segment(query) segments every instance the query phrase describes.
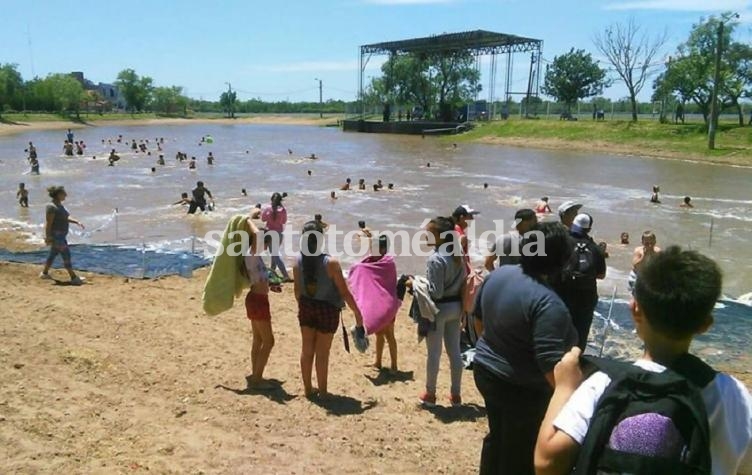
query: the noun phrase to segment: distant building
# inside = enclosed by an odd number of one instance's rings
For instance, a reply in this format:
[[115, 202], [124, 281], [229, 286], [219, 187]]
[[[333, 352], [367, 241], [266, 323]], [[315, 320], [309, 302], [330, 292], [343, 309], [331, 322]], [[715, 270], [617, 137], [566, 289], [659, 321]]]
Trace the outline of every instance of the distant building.
[[101, 98], [101, 102], [96, 103], [98, 107], [104, 105], [103, 103], [108, 103], [111, 108], [116, 109], [125, 109], [126, 102], [119, 90], [117, 86], [113, 84], [103, 83], [94, 84], [93, 82], [85, 78], [84, 73], [79, 71], [70, 72], [70, 76], [78, 81], [86, 91], [92, 91], [97, 93]]
[[119, 89], [116, 85], [105, 83], [100, 83], [94, 87], [94, 88], [104, 100], [112, 104], [113, 108], [120, 109], [125, 109], [126, 102]]

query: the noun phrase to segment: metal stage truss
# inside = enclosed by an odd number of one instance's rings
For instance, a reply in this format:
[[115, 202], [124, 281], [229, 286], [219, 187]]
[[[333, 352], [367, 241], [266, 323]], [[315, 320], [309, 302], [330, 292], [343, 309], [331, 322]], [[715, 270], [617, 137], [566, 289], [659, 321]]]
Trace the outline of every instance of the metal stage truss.
[[[403, 54], [434, 55], [448, 55], [459, 52], [468, 51], [477, 57], [476, 68], [480, 70], [480, 57], [490, 55], [488, 85], [488, 100], [490, 117], [496, 117], [496, 84], [499, 55], [506, 55], [504, 101], [508, 104], [512, 95], [523, 95], [528, 99], [525, 103], [529, 104], [529, 98], [538, 96], [540, 73], [542, 40], [481, 30], [467, 32], [444, 34], [398, 41], [392, 41], [360, 46], [359, 97], [361, 104], [361, 117], [365, 116], [364, 89], [365, 68], [373, 55], [388, 55], [393, 56]], [[518, 53], [530, 53], [530, 67], [526, 91], [512, 91], [514, 55]]]

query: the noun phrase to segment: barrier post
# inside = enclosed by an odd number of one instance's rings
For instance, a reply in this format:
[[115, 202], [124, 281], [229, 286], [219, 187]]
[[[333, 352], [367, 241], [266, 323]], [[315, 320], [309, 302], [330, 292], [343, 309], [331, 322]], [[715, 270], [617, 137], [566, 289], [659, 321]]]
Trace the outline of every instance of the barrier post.
[[147, 277], [146, 276], [146, 262], [147, 264], [146, 255], [146, 251], [145, 240], [142, 239], [142, 279]]

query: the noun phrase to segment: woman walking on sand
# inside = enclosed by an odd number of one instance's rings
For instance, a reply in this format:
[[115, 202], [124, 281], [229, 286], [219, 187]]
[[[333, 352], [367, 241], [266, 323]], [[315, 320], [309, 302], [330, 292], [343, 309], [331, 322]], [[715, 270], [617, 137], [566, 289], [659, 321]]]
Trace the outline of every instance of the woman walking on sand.
[[[302, 339], [300, 362], [305, 397], [326, 397], [328, 393], [328, 363], [332, 341], [340, 320], [340, 314], [346, 303], [353, 313], [357, 324], [352, 331], [357, 349], [362, 352], [366, 350], [368, 345], [360, 311], [343, 276], [341, 266], [337, 259], [331, 257], [323, 252], [323, 229], [314, 221], [309, 221], [304, 226], [301, 241], [301, 252], [293, 268], [295, 296], [298, 304], [298, 317]], [[312, 371], [315, 363], [318, 390], [312, 386]]]
[[271, 261], [271, 271], [279, 270], [285, 282], [292, 282], [287, 271], [285, 264], [281, 256], [282, 248], [283, 232], [287, 219], [287, 213], [285, 208], [282, 204], [283, 197], [280, 193], [274, 192], [271, 197], [271, 203], [263, 208], [261, 215], [261, 219], [266, 225], [267, 231], [272, 238]]
[[69, 223], [73, 223], [84, 229], [84, 225], [79, 221], [70, 217], [69, 213], [62, 203], [68, 195], [63, 186], [51, 186], [47, 190], [52, 201], [46, 208], [45, 243], [50, 245], [50, 251], [43, 270], [40, 275], [40, 278], [50, 280], [54, 279], [48, 273], [50, 268], [59, 253], [62, 257], [64, 266], [70, 277], [70, 283], [73, 285], [80, 285], [84, 283], [85, 279], [76, 275], [72, 267], [70, 251], [67, 241], [67, 235], [69, 231]]

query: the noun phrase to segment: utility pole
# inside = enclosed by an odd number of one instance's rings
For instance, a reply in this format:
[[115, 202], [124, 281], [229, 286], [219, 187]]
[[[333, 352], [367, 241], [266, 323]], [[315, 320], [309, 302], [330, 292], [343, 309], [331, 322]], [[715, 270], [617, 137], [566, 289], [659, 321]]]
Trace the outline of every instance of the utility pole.
[[719, 109], [718, 102], [718, 92], [720, 80], [720, 75], [721, 63], [724, 22], [720, 20], [717, 32], [717, 40], [715, 58], [715, 66], [713, 86], [711, 98], [711, 107], [710, 120], [708, 134], [708, 148], [711, 150], [715, 149], [715, 139], [718, 122]]
[[320, 118], [323, 118], [323, 91], [322, 80], [317, 78], [314, 79], [319, 82], [319, 94], [320, 114]]
[[231, 83], [227, 82], [226, 83], [228, 86], [228, 113], [230, 116], [230, 118], [234, 118], [234, 100], [232, 94], [232, 92]]

